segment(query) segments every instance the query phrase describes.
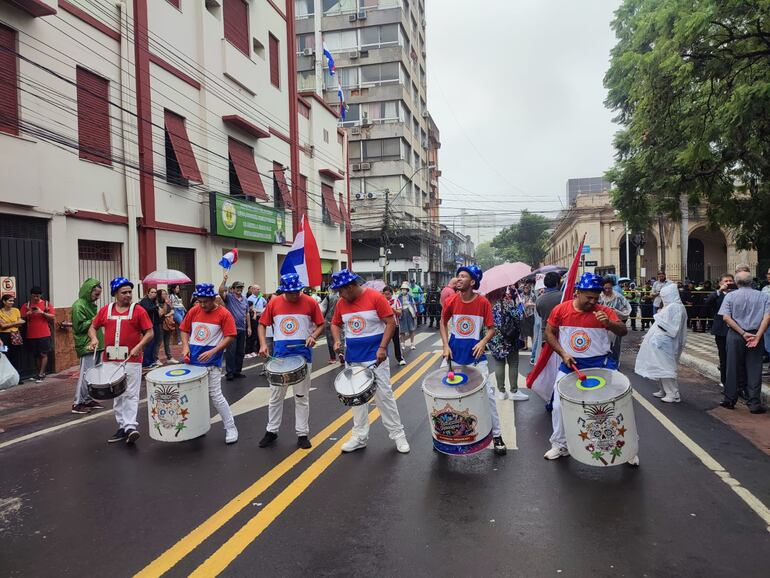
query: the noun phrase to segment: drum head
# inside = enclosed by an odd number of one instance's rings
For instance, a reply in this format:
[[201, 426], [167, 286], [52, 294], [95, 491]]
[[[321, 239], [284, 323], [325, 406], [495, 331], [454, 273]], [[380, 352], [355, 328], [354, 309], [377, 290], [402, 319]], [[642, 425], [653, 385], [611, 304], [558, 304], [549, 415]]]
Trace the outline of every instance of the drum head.
[[617, 371], [601, 368], [580, 370], [586, 377], [585, 383], [579, 380], [575, 372], [563, 376], [557, 383], [557, 388], [561, 397], [577, 403], [599, 403], [613, 401], [625, 394], [630, 388], [630, 382], [626, 376]]
[[297, 355], [292, 355], [286, 357], [269, 359], [265, 365], [265, 371], [268, 373], [276, 373], [281, 374], [291, 372], [299, 369], [306, 365], [306, 361], [304, 357]]
[[374, 374], [372, 370], [364, 367], [357, 366], [346, 368], [337, 375], [334, 383], [337, 393], [344, 396], [355, 396], [365, 391], [371, 384], [374, 378]]
[[443, 399], [465, 397], [474, 392], [484, 385], [485, 380], [483, 375], [480, 370], [473, 366], [453, 365], [454, 380], [448, 379], [448, 368], [441, 368], [432, 372], [426, 376], [423, 382], [423, 390], [431, 396]]
[[150, 372], [146, 375], [146, 380], [158, 384], [172, 384], [185, 383], [198, 380], [205, 375], [208, 371], [207, 367], [183, 364], [176, 365], [158, 368]]
[[118, 382], [125, 374], [125, 369], [118, 364], [109, 363], [100, 365], [92, 368], [87, 371], [84, 377], [87, 384], [97, 386], [106, 387]]

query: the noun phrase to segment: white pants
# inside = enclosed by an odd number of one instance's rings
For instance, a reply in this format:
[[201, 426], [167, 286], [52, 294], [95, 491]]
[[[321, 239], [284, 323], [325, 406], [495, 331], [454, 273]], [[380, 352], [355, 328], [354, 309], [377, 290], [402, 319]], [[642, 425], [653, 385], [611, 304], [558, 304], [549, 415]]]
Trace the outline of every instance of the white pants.
[[208, 369], [208, 388], [210, 398], [221, 418], [225, 429], [229, 429], [235, 427], [234, 418], [229, 405], [222, 393], [221, 385], [222, 371], [221, 367], [210, 366]]
[[[373, 370], [377, 386], [375, 396], [376, 404], [380, 412], [383, 424], [388, 431], [390, 439], [394, 440], [405, 435], [404, 430], [393, 393], [390, 381], [390, 367], [387, 359]], [[352, 436], [362, 441], [367, 441], [369, 432], [368, 404], [352, 407], [353, 419]], [[374, 361], [369, 362], [348, 364], [351, 367], [369, 367]]]
[[[137, 420], [137, 415], [139, 398], [142, 375], [142, 367], [141, 363], [130, 362], [125, 364], [125, 369], [127, 376], [127, 383], [125, 392], [121, 395], [114, 399], [113, 408], [116, 420], [120, 429], [136, 429], [138, 425]], [[105, 361], [103, 365], [118, 367], [121, 362]]]
[[[565, 431], [562, 416], [562, 409], [558, 390], [554, 387], [552, 410], [552, 424], [553, 432], [550, 438], [551, 445], [562, 448], [567, 448]], [[556, 378], [557, 383], [562, 376], [567, 375], [566, 373], [559, 371]]]
[[660, 380], [661, 386], [663, 390], [667, 397], [676, 398], [680, 397], [679, 391], [678, 382], [676, 378], [664, 378]]
[[76, 388], [73, 405], [79, 405], [91, 401], [86, 382], [84, 377], [86, 372], [95, 366], [95, 359], [93, 354], [86, 354], [80, 358], [80, 373]]
[[[307, 436], [309, 433], [309, 393], [311, 381], [310, 365], [307, 374], [303, 381], [294, 385], [293, 388], [295, 404], [295, 431], [298, 436]], [[269, 403], [268, 414], [269, 418], [266, 430], [275, 434], [279, 431], [282, 420], [282, 416], [285, 397], [289, 386], [274, 386], [270, 385], [271, 393]]]
[[[488, 364], [488, 360], [484, 360], [478, 362], [475, 366], [482, 374], [486, 380], [487, 392], [490, 409], [492, 424], [492, 433], [493, 437], [497, 437], [501, 435], [500, 421], [496, 403], [495, 391], [496, 383], [496, 379], [494, 375], [490, 378]], [[440, 366], [441, 368], [448, 367], [446, 360], [444, 358]]]

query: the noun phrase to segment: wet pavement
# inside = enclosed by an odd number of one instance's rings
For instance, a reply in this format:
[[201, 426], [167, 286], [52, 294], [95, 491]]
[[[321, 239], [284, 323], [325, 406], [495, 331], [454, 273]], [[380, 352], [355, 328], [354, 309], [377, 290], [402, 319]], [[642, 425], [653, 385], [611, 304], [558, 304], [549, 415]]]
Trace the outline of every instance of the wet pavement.
[[[275, 447], [258, 449], [267, 419], [266, 382], [252, 370], [247, 379], [224, 383], [225, 394], [238, 413], [239, 443], [226, 447], [221, 423], [214, 423], [206, 436], [179, 444], [161, 443], [148, 438], [146, 407], [139, 408], [141, 438], [135, 447], [105, 443], [117, 426], [108, 411], [73, 425], [51, 418], [29, 426], [29, 433], [53, 428], [37, 437], [0, 442], [0, 575], [5, 576], [294, 576], [767, 576], [770, 569], [770, 456], [710, 412], [718, 400], [718, 387], [693, 373], [682, 373], [683, 404], [665, 405], [651, 397], [655, 385], [634, 377], [636, 421], [640, 435], [641, 467], [594, 468], [567, 457], [550, 463], [542, 458], [550, 433], [550, 416], [537, 398], [515, 404], [515, 438], [508, 437], [509, 453], [501, 458], [487, 449], [472, 457], [452, 458], [433, 452], [421, 380], [438, 362], [437, 333], [426, 333], [404, 367], [392, 366], [399, 407], [412, 450], [407, 456], [397, 453], [375, 412], [368, 447], [348, 455], [338, 451], [351, 426], [350, 415], [333, 394], [334, 370], [326, 365], [325, 346], [316, 349], [311, 409], [312, 451], [296, 450], [292, 399], [285, 401], [284, 422]], [[528, 356], [521, 355], [521, 371], [529, 371]]]

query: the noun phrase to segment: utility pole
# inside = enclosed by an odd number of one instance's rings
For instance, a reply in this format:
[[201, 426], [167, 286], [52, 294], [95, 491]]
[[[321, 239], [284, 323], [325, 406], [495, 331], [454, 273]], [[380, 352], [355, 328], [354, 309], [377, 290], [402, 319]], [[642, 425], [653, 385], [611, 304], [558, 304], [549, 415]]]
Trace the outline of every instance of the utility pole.
[[390, 207], [389, 190], [387, 187], [384, 192], [385, 196], [384, 218], [381, 236], [380, 258], [380, 262], [383, 272], [383, 281], [388, 285], [387, 272], [389, 241], [389, 215]]

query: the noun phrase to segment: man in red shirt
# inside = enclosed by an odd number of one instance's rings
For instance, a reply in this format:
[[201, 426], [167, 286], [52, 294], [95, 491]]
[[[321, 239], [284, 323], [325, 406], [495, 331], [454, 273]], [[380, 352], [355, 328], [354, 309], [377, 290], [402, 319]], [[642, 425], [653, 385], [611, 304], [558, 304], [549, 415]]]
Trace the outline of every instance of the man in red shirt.
[[99, 346], [96, 329], [104, 327], [104, 364], [117, 368], [125, 361], [127, 383], [125, 392], [114, 400], [113, 409], [119, 428], [113, 436], [107, 440], [109, 444], [125, 440], [129, 444], [133, 444], [141, 436], [137, 430], [137, 416], [141, 377], [143, 350], [153, 339], [153, 325], [146, 311], [132, 302], [133, 283], [121, 276], [110, 281], [111, 295], [115, 298], [115, 302], [101, 308], [94, 319], [88, 331], [90, 340], [89, 349], [94, 350]]
[[185, 363], [208, 368], [208, 388], [210, 397], [222, 420], [226, 432], [225, 441], [229, 445], [238, 441], [238, 433], [230, 407], [221, 390], [223, 353], [237, 335], [237, 331], [234, 318], [226, 308], [216, 303], [217, 294], [213, 284], [197, 284], [193, 294], [198, 300], [197, 306], [190, 309], [179, 327], [183, 344], [183, 356]]
[[445, 307], [448, 300], [455, 295], [458, 281], [457, 277], [452, 277], [449, 281], [445, 287], [441, 290], [440, 295], [440, 301], [441, 307]]
[[37, 363], [37, 372], [34, 377], [35, 381], [39, 383], [44, 379], [49, 353], [51, 349], [51, 333], [50, 324], [55, 318], [55, 311], [50, 302], [42, 300], [42, 289], [36, 285], [30, 290], [31, 300], [21, 306], [20, 317], [26, 321], [26, 344], [33, 354]]

